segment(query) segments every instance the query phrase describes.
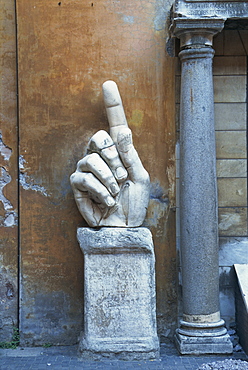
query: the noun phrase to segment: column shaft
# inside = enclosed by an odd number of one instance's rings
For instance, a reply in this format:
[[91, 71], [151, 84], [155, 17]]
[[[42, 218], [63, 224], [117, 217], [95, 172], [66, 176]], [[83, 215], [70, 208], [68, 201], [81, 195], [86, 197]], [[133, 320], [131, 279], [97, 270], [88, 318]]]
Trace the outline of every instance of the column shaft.
[[212, 63], [214, 52], [211, 47], [204, 47], [182, 50], [179, 55], [182, 63], [181, 90], [181, 112], [180, 143], [181, 148], [180, 167], [180, 183], [181, 247], [183, 290], [183, 310], [185, 315], [209, 315], [213, 314], [216, 322], [216, 315], [219, 311], [218, 234], [216, 168], [214, 113]]
[[[176, 342], [179, 350], [182, 354], [225, 353], [232, 353], [232, 345], [223, 322], [220, 318], [219, 303], [219, 274], [218, 251], [218, 208], [216, 167], [213, 84], [212, 69], [213, 49], [208, 45], [201, 45], [197, 43], [189, 45], [179, 53], [182, 65], [181, 85], [180, 140], [180, 223], [182, 274], [183, 298], [183, 318], [180, 322], [180, 326], [176, 334]], [[195, 36], [196, 40], [200, 39]]]

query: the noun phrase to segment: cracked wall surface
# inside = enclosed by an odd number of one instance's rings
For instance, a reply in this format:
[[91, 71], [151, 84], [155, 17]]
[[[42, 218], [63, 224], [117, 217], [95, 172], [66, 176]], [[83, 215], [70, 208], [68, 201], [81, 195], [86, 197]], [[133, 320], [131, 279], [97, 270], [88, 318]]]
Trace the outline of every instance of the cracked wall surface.
[[18, 210], [17, 179], [17, 122], [16, 81], [16, 50], [15, 27], [15, 6], [14, 1], [4, 0], [1, 2], [0, 23], [0, 79], [1, 83], [0, 96], [0, 122], [1, 120], [0, 129], [0, 341], [7, 341], [11, 340], [13, 332], [13, 326], [17, 326], [17, 305], [18, 297], [17, 282], [18, 260], [18, 229], [17, 224], [18, 220], [17, 215]]
[[[166, 26], [172, 1], [141, 0], [120, 2], [111, 0], [87, 1], [76, 0], [31, 2], [27, 0], [17, 0], [19, 75], [19, 123], [21, 164], [20, 173], [21, 287], [21, 339], [23, 344], [38, 345], [48, 341], [57, 344], [71, 344], [75, 342], [82, 327], [83, 258], [76, 239], [76, 228], [85, 224], [77, 210], [69, 182], [69, 176], [74, 170], [78, 159], [84, 154], [88, 140], [98, 130], [108, 127], [101, 94], [101, 84], [108, 79], [114, 79], [119, 86], [128, 120], [133, 133], [134, 142], [145, 166], [151, 176], [152, 186], [151, 200], [146, 221], [153, 234], [156, 255], [158, 324], [160, 335], [172, 335], [176, 319], [177, 298], [176, 293], [176, 272], [174, 192], [175, 164], [174, 151], [175, 139], [174, 116], [174, 60], [165, 53]], [[60, 320], [56, 310], [60, 310]]]

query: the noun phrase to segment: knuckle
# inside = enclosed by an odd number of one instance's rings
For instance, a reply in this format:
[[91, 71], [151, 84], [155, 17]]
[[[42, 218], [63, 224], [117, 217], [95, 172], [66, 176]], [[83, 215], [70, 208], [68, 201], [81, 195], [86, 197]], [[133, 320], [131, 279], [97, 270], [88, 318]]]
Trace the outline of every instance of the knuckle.
[[115, 146], [116, 145], [112, 145], [111, 147], [106, 148], [102, 150], [102, 155], [103, 153], [104, 158], [110, 161], [112, 161], [119, 157], [117, 150]]
[[150, 177], [148, 173], [144, 168], [143, 170], [143, 183], [145, 184], [149, 184], [150, 182]]
[[92, 136], [88, 145], [88, 146], [90, 150], [98, 152], [100, 150], [109, 146], [113, 144], [113, 142], [111, 138], [107, 132], [103, 130], [100, 130]]
[[99, 160], [99, 155], [96, 153], [92, 153], [88, 155], [85, 158], [85, 163], [87, 167], [91, 167], [96, 164]]
[[70, 181], [71, 185], [74, 185], [76, 183], [77, 179], [77, 174], [75, 171], [74, 173], [70, 175]]
[[87, 186], [93, 182], [94, 181], [94, 177], [93, 174], [89, 173], [84, 173], [82, 179], [83, 184], [86, 186]]

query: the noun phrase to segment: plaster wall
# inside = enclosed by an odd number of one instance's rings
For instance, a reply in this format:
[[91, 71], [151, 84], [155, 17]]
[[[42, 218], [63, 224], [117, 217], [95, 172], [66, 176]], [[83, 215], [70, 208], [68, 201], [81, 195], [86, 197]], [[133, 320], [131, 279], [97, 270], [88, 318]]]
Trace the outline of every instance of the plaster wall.
[[69, 175], [74, 171], [77, 161], [84, 155], [87, 142], [97, 130], [108, 128], [101, 95], [101, 84], [108, 79], [114, 79], [119, 86], [129, 124], [133, 132], [134, 142], [142, 160], [151, 177], [151, 200], [145, 224], [152, 232], [154, 240], [156, 259], [158, 329], [162, 336], [171, 336], [176, 325], [177, 308], [175, 232], [175, 126], [174, 59], [167, 55], [165, 49], [167, 22], [172, 1], [153, 0], [147, 1], [78, 0], [44, 1], [17, 0], [18, 38], [18, 53], [20, 184], [20, 321], [21, 344], [26, 345], [38, 345], [49, 342], [55, 344], [71, 344], [76, 342], [83, 323], [83, 257], [76, 239], [76, 227], [85, 225], [76, 207], [69, 182]]
[[16, 66], [16, 43], [15, 20], [15, 10], [13, 1], [1, 1], [0, 24], [0, 126], [0, 341], [7, 341], [11, 340], [13, 332], [13, 326], [17, 327], [18, 321], [18, 316], [17, 312], [18, 306], [18, 229], [17, 223], [18, 205], [17, 161], [17, 144], [18, 140], [17, 133]]

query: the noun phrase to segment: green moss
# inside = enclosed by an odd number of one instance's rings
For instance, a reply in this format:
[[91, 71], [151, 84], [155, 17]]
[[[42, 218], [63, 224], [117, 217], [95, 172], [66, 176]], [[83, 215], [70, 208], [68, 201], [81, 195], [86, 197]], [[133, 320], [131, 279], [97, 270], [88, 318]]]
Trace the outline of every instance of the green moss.
[[0, 348], [9, 349], [16, 349], [19, 345], [20, 340], [19, 329], [17, 327], [13, 327], [13, 331], [12, 340], [8, 342], [7, 341], [1, 342], [0, 343]]

